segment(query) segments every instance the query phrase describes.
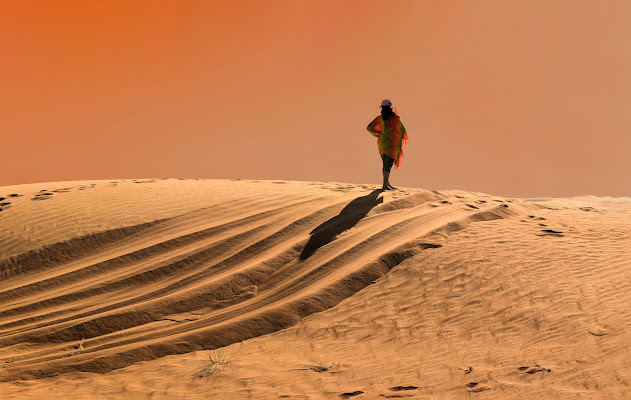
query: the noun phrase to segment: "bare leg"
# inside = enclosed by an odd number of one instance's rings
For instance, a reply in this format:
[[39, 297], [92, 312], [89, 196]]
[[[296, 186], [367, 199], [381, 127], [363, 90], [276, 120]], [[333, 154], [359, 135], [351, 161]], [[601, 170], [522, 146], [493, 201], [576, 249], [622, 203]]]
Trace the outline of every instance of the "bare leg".
[[389, 188], [389, 178], [390, 172], [384, 171], [383, 172], [383, 183], [382, 190], [388, 190]]

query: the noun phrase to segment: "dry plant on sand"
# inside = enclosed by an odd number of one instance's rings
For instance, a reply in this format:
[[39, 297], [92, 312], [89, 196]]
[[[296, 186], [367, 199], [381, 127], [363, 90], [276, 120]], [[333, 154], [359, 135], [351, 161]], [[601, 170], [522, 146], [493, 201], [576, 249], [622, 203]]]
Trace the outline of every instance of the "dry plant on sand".
[[332, 360], [327, 363], [319, 363], [311, 365], [307, 365], [302, 368], [297, 368], [297, 370], [309, 371], [313, 371], [319, 373], [327, 372], [334, 374], [340, 372], [340, 369], [346, 366], [341, 360], [333, 361]]
[[200, 379], [201, 378], [214, 375], [230, 367], [235, 359], [234, 355], [228, 355], [227, 353], [218, 351], [207, 351], [206, 358], [202, 361], [203, 365], [202, 369], [199, 375]]
[[77, 344], [73, 346], [73, 349], [67, 357], [71, 357], [71, 356], [79, 354], [80, 351], [83, 350], [83, 343], [85, 339], [85, 337], [83, 337]]

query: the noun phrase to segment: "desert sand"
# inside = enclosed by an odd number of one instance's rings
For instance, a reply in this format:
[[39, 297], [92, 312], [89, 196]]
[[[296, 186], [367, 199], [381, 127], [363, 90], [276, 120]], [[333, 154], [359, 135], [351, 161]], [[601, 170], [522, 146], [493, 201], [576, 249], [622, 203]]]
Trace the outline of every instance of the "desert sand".
[[[376, 185], [309, 182], [232, 180], [129, 179], [125, 180], [46, 183], [0, 187], [0, 399], [277, 399], [381, 399], [385, 398], [460, 399], [631, 398], [631, 199], [584, 196], [568, 199], [515, 199], [474, 192], [405, 188], [390, 192], [379, 192]], [[213, 364], [208, 356], [226, 362]]]

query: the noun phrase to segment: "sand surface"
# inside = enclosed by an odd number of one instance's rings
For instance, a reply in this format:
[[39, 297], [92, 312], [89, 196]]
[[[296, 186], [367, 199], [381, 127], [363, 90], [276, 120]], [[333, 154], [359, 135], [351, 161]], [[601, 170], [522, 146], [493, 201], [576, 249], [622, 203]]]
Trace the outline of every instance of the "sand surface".
[[[435, 191], [410, 188], [385, 193], [370, 185], [277, 181], [148, 179], [49, 183], [0, 187], [0, 398], [95, 399], [278, 399], [481, 398], [486, 399], [631, 398], [631, 198], [514, 199], [456, 190]], [[227, 362], [213, 364], [208, 356]]]

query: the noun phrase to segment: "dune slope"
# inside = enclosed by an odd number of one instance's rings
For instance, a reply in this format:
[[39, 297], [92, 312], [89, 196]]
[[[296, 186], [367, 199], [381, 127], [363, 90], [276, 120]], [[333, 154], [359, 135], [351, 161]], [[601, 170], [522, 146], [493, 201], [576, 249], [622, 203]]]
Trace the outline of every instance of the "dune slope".
[[[0, 344], [4, 358], [10, 359], [12, 373], [43, 375], [73, 370], [106, 372], [135, 362], [165, 355], [219, 347], [290, 326], [306, 315], [329, 308], [361, 289], [410, 256], [439, 244], [423, 242], [422, 238], [440, 230], [460, 229], [461, 225], [480, 219], [499, 218], [509, 213], [503, 201], [475, 205], [450, 202], [445, 195], [419, 190], [407, 193], [387, 194], [392, 200], [384, 204], [383, 192], [349, 187], [337, 193], [330, 190], [286, 191], [278, 184], [262, 183], [269, 188], [265, 193], [248, 197], [245, 184], [243, 197], [220, 202], [175, 216], [98, 232], [47, 245], [4, 260], [0, 266], [3, 283], [0, 295]], [[54, 230], [72, 211], [73, 202], [86, 201], [79, 191], [69, 189], [66, 199], [33, 200], [30, 206], [67, 208], [46, 221]], [[135, 192], [151, 191], [155, 185], [166, 185], [170, 182], [147, 182]], [[100, 191], [115, 192], [118, 187], [109, 187]], [[32, 235], [51, 236], [50, 230]], [[39, 212], [31, 209], [33, 219]]]
[[[338, 398], [349, 392], [364, 396], [459, 396], [480, 393], [497, 396], [531, 393], [559, 396], [580, 396], [605, 387], [613, 396], [628, 393], [628, 339], [631, 268], [631, 222], [628, 208], [609, 209], [552, 202], [528, 202], [471, 192], [412, 189], [383, 193], [370, 186], [300, 182], [148, 180], [49, 185], [45, 193], [35, 185], [3, 189], [20, 195], [0, 215], [4, 259], [0, 262], [0, 378], [9, 392], [18, 379], [47, 378], [27, 383], [34, 393], [43, 388], [38, 382], [63, 382], [68, 371], [79, 375], [95, 391], [113, 379], [146, 382], [149, 371], [169, 369], [170, 373], [140, 391], [178, 397], [164, 387], [187, 383], [186, 395], [207, 393], [208, 388], [189, 361], [198, 359], [199, 350], [221, 348], [249, 361], [213, 379], [214, 394], [261, 398], [290, 397]], [[92, 396], [88, 386], [75, 394]], [[264, 363], [270, 356], [283, 362]]]

